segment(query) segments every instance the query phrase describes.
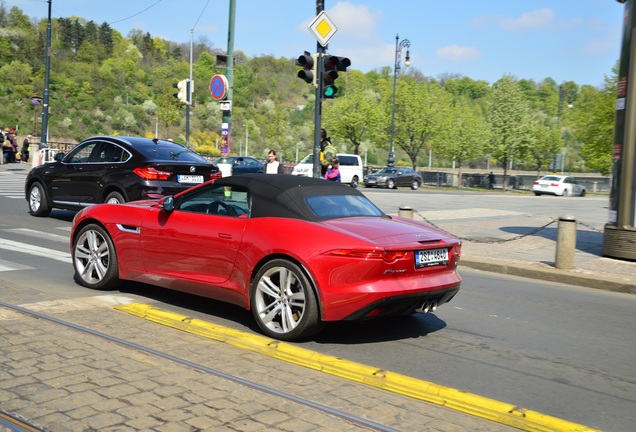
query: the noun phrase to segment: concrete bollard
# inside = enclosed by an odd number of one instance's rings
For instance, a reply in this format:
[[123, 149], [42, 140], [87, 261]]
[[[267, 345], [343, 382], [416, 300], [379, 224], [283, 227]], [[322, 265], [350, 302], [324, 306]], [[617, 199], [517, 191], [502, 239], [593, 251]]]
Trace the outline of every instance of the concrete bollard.
[[401, 206], [400, 206], [398, 215], [401, 217], [410, 218], [410, 219], [414, 219], [414, 212], [412, 208], [412, 207], [404, 205], [403, 205]]
[[559, 217], [557, 237], [556, 255], [555, 262], [555, 267], [559, 269], [574, 269], [574, 256], [576, 245], [576, 220], [574, 216], [568, 215], [563, 215]]

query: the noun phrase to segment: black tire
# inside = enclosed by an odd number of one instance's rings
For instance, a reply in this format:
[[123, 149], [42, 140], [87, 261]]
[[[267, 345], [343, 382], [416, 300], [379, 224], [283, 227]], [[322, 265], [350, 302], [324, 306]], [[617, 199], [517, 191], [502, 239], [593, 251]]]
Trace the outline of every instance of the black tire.
[[581, 192], [580, 196], [583, 197], [587, 196], [586, 195], [586, 191], [584, 188]]
[[420, 186], [419, 181], [415, 179], [413, 181], [411, 185], [411, 189], [413, 190], [417, 190], [419, 187]]
[[318, 305], [313, 288], [309, 280], [302, 270], [296, 264], [284, 259], [275, 259], [265, 264], [258, 272], [253, 280], [250, 292], [251, 309], [255, 320], [261, 330], [268, 336], [279, 340], [290, 341], [306, 338], [319, 332], [325, 326], [320, 319]]
[[51, 211], [51, 209], [48, 204], [47, 197], [44, 187], [38, 182], [34, 182], [31, 186], [29, 190], [28, 202], [29, 208], [29, 213], [34, 216], [39, 217], [45, 217], [49, 215]]
[[80, 284], [91, 289], [104, 290], [114, 289], [119, 283], [118, 262], [115, 247], [107, 231], [99, 225], [95, 224], [89, 224], [82, 228], [74, 237], [74, 243], [72, 249], [72, 259], [76, 277]]
[[122, 194], [118, 192], [114, 191], [108, 194], [104, 201], [104, 203], [117, 204], [122, 204], [126, 202]]
[[570, 194], [568, 190], [569, 189], [564, 189], [563, 194], [562, 192], [562, 197], [566, 197], [570, 196]]
[[359, 184], [359, 180], [357, 176], [353, 176], [352, 180], [351, 178], [350, 186], [353, 188], [357, 188]]
[[389, 189], [393, 189], [395, 188], [395, 184], [394, 180], [390, 179], [388, 179], [386, 183], [386, 188]]
[[542, 194], [538, 192], [534, 192], [535, 196], [541, 196]]

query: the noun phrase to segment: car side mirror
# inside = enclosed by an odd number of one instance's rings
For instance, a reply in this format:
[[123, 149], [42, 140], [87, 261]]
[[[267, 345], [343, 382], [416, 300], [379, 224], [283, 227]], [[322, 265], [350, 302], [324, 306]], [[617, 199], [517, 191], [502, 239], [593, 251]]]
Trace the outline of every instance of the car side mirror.
[[55, 154], [54, 159], [55, 161], [60, 162], [61, 162], [64, 157], [65, 157], [66, 153], [62, 152], [59, 152]]
[[167, 212], [172, 212], [174, 209], [174, 197], [172, 196], [168, 196], [161, 199], [158, 204], [161, 209]]

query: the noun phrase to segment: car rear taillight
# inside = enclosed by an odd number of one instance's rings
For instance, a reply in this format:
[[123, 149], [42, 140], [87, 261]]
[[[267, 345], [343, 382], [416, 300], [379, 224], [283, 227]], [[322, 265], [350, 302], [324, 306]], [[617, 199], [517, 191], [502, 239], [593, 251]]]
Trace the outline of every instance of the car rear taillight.
[[329, 254], [339, 256], [344, 256], [353, 258], [357, 258], [369, 260], [374, 259], [381, 259], [388, 263], [390, 263], [402, 258], [407, 254], [403, 251], [393, 251], [371, 250], [353, 250], [341, 249], [339, 250], [334, 250], [329, 252]]
[[134, 173], [140, 177], [145, 180], [167, 180], [172, 174], [171, 172], [161, 171], [158, 170], [153, 167], [138, 167], [133, 170]]
[[554, 183], [554, 182], [549, 185], [553, 187], [558, 187], [559, 185], [558, 183]]
[[211, 172], [209, 176], [211, 181], [212, 180], [221, 179], [222, 177], [222, 173], [220, 170], [216, 172]]
[[539, 181], [534, 181], [533, 184], [536, 185], [540, 184]]

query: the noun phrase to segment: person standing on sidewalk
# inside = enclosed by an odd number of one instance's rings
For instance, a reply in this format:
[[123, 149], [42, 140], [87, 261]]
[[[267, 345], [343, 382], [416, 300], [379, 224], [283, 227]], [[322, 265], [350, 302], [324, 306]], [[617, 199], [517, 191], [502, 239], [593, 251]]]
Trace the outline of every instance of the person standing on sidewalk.
[[21, 152], [21, 161], [28, 163], [29, 159], [29, 148], [31, 137], [31, 135], [27, 135], [24, 140], [22, 145]]
[[284, 165], [277, 160], [276, 150], [270, 150], [268, 154], [268, 161], [266, 165], [266, 171], [265, 169], [266, 174], [284, 174]]

